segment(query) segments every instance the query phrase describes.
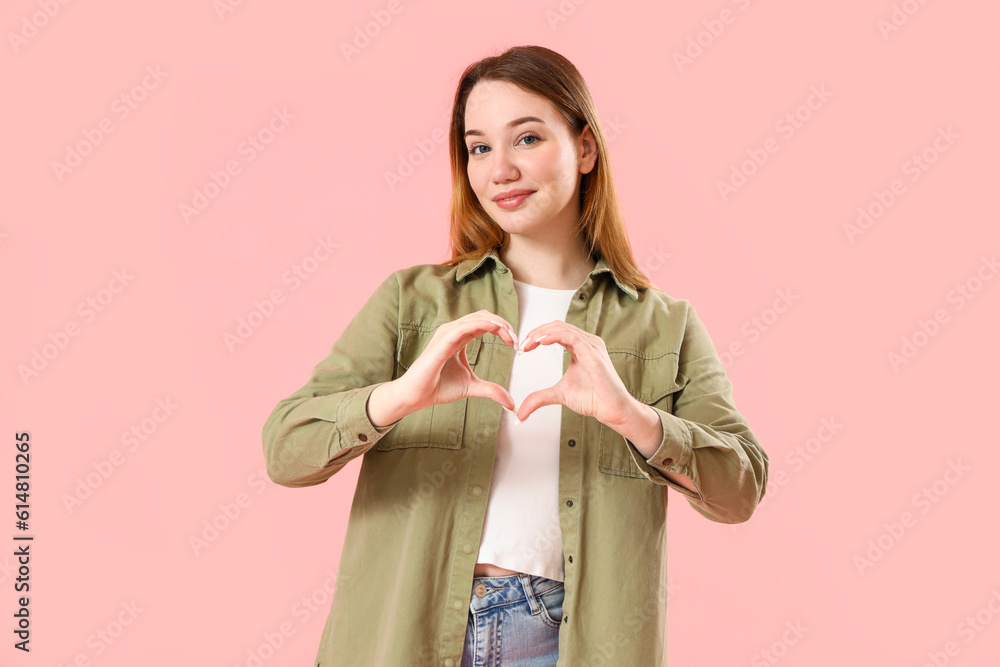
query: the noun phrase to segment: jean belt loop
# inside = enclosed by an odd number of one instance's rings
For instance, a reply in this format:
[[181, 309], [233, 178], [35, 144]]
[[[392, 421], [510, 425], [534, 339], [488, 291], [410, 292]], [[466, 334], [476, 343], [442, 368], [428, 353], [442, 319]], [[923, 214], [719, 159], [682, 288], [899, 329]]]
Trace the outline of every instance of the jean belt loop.
[[524, 589], [527, 602], [531, 611], [532, 615], [536, 615], [540, 612], [541, 608], [532, 585], [530, 576], [522, 572], [519, 576], [521, 584]]

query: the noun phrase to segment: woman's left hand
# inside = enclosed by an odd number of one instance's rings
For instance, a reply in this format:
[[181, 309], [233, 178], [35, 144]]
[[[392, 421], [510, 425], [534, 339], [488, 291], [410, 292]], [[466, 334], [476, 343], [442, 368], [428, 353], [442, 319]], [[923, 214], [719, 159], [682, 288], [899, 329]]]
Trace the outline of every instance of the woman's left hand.
[[517, 410], [517, 418], [522, 422], [539, 407], [557, 404], [564, 405], [580, 415], [590, 416], [611, 427], [620, 425], [635, 417], [637, 401], [628, 392], [611, 361], [604, 342], [600, 337], [560, 320], [556, 320], [539, 326], [532, 330], [521, 344], [522, 353], [527, 353], [541, 345], [559, 344], [569, 351], [571, 358], [570, 364], [560, 380], [551, 387], [533, 392], [526, 397]]

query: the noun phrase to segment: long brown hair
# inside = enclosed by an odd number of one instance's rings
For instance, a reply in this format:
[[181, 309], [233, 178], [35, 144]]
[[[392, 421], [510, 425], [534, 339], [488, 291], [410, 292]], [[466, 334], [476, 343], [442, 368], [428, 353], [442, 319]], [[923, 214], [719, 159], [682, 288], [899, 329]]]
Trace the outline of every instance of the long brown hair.
[[515, 46], [496, 56], [487, 57], [467, 67], [459, 82], [454, 99], [449, 142], [452, 179], [450, 246], [451, 259], [443, 264], [456, 264], [466, 259], [480, 257], [493, 247], [506, 245], [509, 236], [482, 208], [470, 184], [467, 169], [469, 157], [464, 140], [466, 103], [475, 84], [484, 80], [503, 81], [515, 84], [526, 91], [550, 100], [562, 114], [572, 132], [578, 137], [586, 125], [590, 125], [597, 143], [597, 158], [593, 169], [580, 179], [580, 228], [590, 255], [595, 261], [603, 257], [618, 277], [634, 284], [639, 289], [656, 288], [635, 264], [613, 182], [605, 138], [588, 88], [577, 68], [563, 56], [543, 46]]

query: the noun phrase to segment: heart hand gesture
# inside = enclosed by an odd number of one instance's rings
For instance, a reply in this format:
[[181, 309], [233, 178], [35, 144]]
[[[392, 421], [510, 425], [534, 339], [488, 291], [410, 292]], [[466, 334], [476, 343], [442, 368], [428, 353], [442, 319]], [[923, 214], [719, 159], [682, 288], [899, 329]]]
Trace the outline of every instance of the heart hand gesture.
[[580, 415], [593, 417], [600, 422], [613, 427], [627, 421], [633, 417], [636, 400], [628, 392], [611, 361], [604, 342], [600, 337], [560, 320], [556, 320], [538, 327], [531, 331], [521, 346], [522, 352], [527, 353], [541, 345], [559, 344], [569, 351], [571, 358], [569, 366], [561, 379], [551, 387], [533, 392], [526, 397], [517, 410], [517, 418], [522, 422], [539, 407], [556, 404], [564, 405]]

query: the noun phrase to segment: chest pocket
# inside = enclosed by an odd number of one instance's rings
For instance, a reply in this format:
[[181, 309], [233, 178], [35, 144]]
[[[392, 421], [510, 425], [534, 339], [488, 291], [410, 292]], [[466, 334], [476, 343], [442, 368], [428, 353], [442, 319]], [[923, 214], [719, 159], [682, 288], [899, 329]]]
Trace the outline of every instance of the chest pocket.
[[[386, 451], [415, 447], [435, 447], [453, 449], [460, 449], [463, 436], [468, 399], [462, 399], [451, 403], [434, 405], [417, 411], [403, 418], [375, 444], [375, 450]], [[435, 332], [419, 329], [405, 328], [400, 330], [396, 355], [396, 378], [404, 374], [426, 347]], [[475, 338], [466, 345], [466, 355], [471, 366], [475, 369], [482, 343], [481, 338]]]
[[[617, 352], [609, 350], [609, 357], [620, 377], [632, 396], [642, 402], [672, 414], [675, 396], [689, 380], [678, 372], [678, 355], [672, 352], [650, 357], [639, 356], [630, 352]], [[633, 460], [624, 438], [614, 430], [600, 423], [599, 470], [608, 474], [645, 479], [644, 475]]]

